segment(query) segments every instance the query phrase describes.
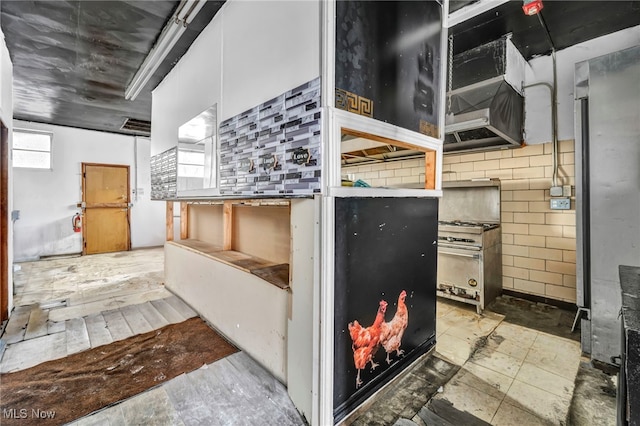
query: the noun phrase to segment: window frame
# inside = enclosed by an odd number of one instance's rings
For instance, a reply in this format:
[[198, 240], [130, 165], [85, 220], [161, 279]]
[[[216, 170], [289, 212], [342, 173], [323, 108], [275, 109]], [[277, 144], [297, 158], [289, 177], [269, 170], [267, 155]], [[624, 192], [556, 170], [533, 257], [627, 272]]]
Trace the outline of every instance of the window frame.
[[[54, 133], [49, 131], [33, 129], [19, 128], [13, 128], [12, 133], [11, 150], [12, 168], [29, 170], [52, 171], [53, 169], [53, 141]], [[19, 133], [27, 133], [45, 135], [49, 136], [49, 150], [47, 151], [30, 149], [14, 148], [14, 136], [16, 132]], [[41, 152], [49, 154], [49, 163], [48, 167], [36, 167], [24, 166], [16, 165], [13, 160], [14, 156], [14, 151], [33, 152]]]

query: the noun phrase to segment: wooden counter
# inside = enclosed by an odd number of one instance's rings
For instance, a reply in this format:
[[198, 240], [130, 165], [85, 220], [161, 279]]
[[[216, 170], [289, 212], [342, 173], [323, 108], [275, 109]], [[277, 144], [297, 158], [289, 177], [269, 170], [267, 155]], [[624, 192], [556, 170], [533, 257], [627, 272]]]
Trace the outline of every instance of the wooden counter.
[[233, 250], [225, 250], [220, 246], [205, 242], [193, 239], [187, 239], [166, 243], [180, 246], [192, 252], [196, 253], [254, 275], [282, 289], [289, 289], [289, 265], [273, 262]]

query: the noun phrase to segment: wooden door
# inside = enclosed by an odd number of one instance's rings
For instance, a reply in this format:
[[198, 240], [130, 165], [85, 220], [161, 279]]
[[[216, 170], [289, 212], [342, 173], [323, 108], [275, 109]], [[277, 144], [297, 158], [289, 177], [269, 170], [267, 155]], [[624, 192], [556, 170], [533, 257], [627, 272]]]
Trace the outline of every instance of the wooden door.
[[130, 250], [129, 201], [129, 166], [82, 163], [84, 214], [82, 224], [84, 244], [83, 254], [91, 254]]

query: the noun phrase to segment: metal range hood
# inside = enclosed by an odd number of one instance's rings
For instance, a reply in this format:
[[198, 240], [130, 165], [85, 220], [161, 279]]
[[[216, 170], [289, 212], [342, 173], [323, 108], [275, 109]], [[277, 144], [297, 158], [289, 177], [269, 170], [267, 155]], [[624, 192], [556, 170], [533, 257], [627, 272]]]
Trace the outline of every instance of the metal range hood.
[[475, 84], [455, 91], [451, 93], [452, 113], [445, 116], [445, 138], [443, 150], [447, 152], [517, 147], [521, 146], [523, 131], [523, 99], [503, 78], [499, 78]]
[[521, 95], [526, 62], [518, 50], [511, 42], [508, 35], [497, 40], [455, 55], [451, 65], [449, 99], [445, 121], [445, 131], [444, 152], [483, 150], [518, 147], [523, 143], [524, 100]]

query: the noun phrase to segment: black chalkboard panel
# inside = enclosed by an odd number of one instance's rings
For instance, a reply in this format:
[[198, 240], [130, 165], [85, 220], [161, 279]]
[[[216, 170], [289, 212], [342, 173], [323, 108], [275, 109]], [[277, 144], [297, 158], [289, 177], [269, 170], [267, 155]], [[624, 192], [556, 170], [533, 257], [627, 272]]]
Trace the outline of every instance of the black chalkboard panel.
[[[335, 283], [334, 397], [334, 419], [338, 421], [403, 369], [435, 344], [435, 326], [438, 198], [336, 198]], [[385, 327], [375, 323], [382, 300], [386, 303], [386, 312], [378, 317], [386, 323], [398, 322], [404, 317], [400, 299], [403, 293], [406, 310], [405, 329], [397, 349], [404, 352], [390, 351], [387, 363], [387, 347], [393, 347], [393, 335], [398, 331], [378, 334], [380, 340], [368, 341], [370, 352], [364, 338], [367, 334], [374, 335]], [[379, 366], [372, 371], [370, 360], [360, 371], [358, 384], [358, 363], [369, 356]]]
[[437, 137], [438, 97], [440, 84], [440, 67], [441, 5], [435, 1], [339, 1], [336, 6], [336, 107], [367, 116], [408, 129]]

